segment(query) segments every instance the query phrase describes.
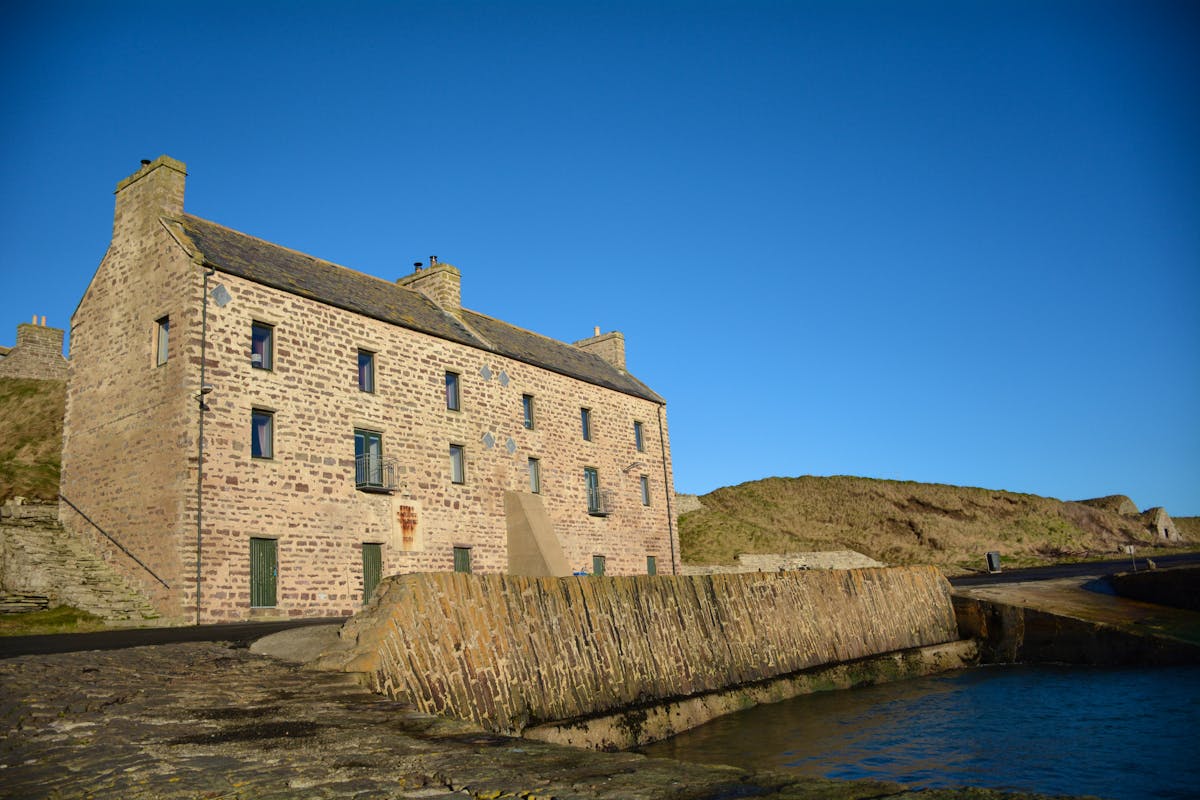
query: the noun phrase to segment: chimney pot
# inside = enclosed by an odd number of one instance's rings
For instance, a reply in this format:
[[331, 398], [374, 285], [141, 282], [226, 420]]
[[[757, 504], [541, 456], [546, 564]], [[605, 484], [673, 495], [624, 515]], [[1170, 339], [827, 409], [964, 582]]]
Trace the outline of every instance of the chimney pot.
[[594, 336], [599, 336], [601, 331], [600, 326], [594, 326]]
[[148, 166], [152, 163], [150, 159], [142, 159], [140, 162], [142, 167], [144, 167]]
[[41, 319], [41, 325], [42, 327], [46, 327], [46, 316], [42, 314]]

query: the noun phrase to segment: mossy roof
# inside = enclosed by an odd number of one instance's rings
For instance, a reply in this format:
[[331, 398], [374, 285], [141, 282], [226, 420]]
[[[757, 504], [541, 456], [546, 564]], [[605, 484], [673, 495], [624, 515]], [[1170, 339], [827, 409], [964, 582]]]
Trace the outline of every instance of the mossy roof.
[[510, 358], [606, 388], [659, 403], [666, 402], [642, 382], [593, 353], [464, 308], [456, 314], [448, 312], [415, 290], [259, 239], [191, 215], [163, 221], [191, 244], [209, 267], [275, 289], [323, 303], [384, 322]]

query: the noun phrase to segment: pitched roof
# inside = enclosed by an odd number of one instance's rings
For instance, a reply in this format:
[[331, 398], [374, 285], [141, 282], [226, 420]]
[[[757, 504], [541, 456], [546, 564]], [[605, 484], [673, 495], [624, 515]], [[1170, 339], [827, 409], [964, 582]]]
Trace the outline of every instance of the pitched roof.
[[417, 291], [256, 238], [188, 214], [163, 221], [180, 239], [190, 242], [207, 266], [260, 284], [412, 330], [501, 355], [606, 388], [659, 403], [666, 402], [642, 382], [590, 352], [463, 308], [458, 316], [444, 310]]

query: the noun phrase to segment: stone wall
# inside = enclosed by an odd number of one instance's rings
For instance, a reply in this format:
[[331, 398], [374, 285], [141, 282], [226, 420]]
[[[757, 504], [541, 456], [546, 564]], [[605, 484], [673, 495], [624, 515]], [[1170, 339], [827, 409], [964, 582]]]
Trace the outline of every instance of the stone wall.
[[730, 574], [757, 572], [772, 572], [817, 569], [852, 569], [881, 567], [885, 565], [858, 552], [849, 550], [841, 551], [825, 551], [776, 554], [738, 554], [735, 565], [702, 565], [684, 564], [681, 568], [681, 574], [690, 575]]
[[[23, 505], [8, 503], [0, 507], [0, 593], [3, 597], [2, 610], [12, 612], [67, 605], [95, 614], [114, 624], [138, 625], [163, 622], [137, 583], [128, 580], [110, 564], [98, 557], [75, 536], [66, 532], [57, 520], [58, 508], [51, 505]], [[15, 599], [25, 597], [25, 603]]]
[[425, 574], [387, 578], [369, 606], [342, 629], [348, 650], [327, 657], [320, 666], [364, 673], [377, 691], [411, 702], [424, 711], [471, 720], [497, 732], [516, 733], [539, 723], [587, 718], [635, 706], [646, 706], [770, 679], [818, 666], [958, 640], [947, 580], [933, 567], [679, 577], [527, 578], [495, 575]]
[[45, 316], [39, 325], [35, 316], [33, 323], [18, 324], [16, 344], [5, 352], [0, 352], [0, 378], [16, 378], [65, 381], [67, 377], [67, 361], [63, 355], [64, 330], [45, 326]]
[[1163, 569], [1154, 569], [1114, 574], [1109, 577], [1111, 584], [1118, 595], [1142, 601], [1200, 612], [1200, 594], [1196, 591], [1200, 583], [1200, 567], [1188, 565]]

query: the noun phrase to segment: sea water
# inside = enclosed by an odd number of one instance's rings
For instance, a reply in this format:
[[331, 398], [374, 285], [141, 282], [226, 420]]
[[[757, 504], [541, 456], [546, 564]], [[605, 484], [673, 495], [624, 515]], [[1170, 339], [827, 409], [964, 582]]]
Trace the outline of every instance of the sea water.
[[814, 694], [729, 715], [664, 742], [642, 748], [644, 753], [690, 761], [782, 770], [826, 778], [889, 780], [915, 788], [982, 787], [1052, 794], [1092, 795], [1119, 800], [1151, 798], [1200, 798], [1200, 667], [1141, 668], [1131, 669], [997, 665], [859, 689]]

